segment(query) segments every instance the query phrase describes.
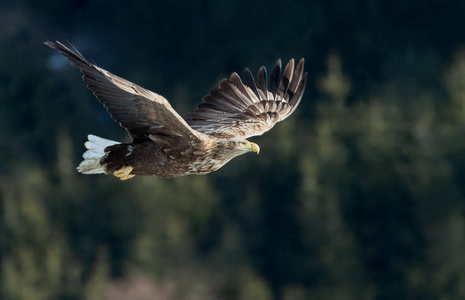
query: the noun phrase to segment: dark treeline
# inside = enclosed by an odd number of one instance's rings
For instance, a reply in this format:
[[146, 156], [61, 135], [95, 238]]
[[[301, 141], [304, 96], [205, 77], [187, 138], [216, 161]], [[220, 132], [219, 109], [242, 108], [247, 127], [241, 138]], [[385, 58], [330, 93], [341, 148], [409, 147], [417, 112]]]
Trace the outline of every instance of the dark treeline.
[[[323, 299], [353, 300], [428, 299], [465, 299], [465, 47], [465, 1], [355, 1], [219, 1], [136, 1], [132, 2], [57, 0], [40, 1], [20, 0], [0, 3], [0, 228], [0, 299], [158, 299], [241, 299], [286, 300]], [[101, 67], [165, 96], [182, 115], [193, 109], [221, 79], [248, 66], [255, 73], [262, 64], [271, 68], [275, 60], [305, 57], [309, 78], [304, 99], [294, 115], [263, 136], [252, 139], [263, 149], [259, 156], [245, 154], [211, 175], [166, 179], [136, 177], [124, 183], [111, 176], [84, 176], [75, 170], [83, 152], [87, 133], [117, 140], [128, 140], [124, 130], [114, 123], [80, 78], [79, 71], [42, 43], [54, 39], [70, 42]]]

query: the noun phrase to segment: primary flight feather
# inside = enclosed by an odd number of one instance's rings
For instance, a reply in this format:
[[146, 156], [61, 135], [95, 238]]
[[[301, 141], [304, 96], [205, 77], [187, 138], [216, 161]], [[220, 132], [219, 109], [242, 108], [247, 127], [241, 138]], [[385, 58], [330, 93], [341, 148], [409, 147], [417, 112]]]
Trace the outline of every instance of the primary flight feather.
[[57, 50], [82, 71], [84, 80], [115, 121], [125, 128], [132, 139], [132, 143], [121, 143], [90, 135], [85, 145], [88, 150], [83, 155], [84, 159], [77, 168], [79, 172], [86, 174], [112, 174], [123, 180], [139, 175], [147, 175], [159, 177], [175, 177], [193, 174], [205, 174], [215, 171], [235, 157], [248, 152], [260, 152], [257, 144], [247, 141], [248, 137], [260, 135], [269, 130], [278, 122], [289, 116], [297, 108], [305, 89], [307, 73], [303, 74], [304, 58], [296, 65], [292, 58], [284, 69], [283, 76], [279, 78], [282, 68], [280, 59], [276, 62], [268, 82], [265, 66], [259, 69], [256, 83], [250, 70], [245, 69], [243, 79], [236, 73], [220, 82], [219, 87], [203, 98], [203, 102], [183, 119], [171, 106], [165, 98], [111, 73], [86, 60], [78, 51], [74, 51], [58, 42], [45, 42], [46, 45]]

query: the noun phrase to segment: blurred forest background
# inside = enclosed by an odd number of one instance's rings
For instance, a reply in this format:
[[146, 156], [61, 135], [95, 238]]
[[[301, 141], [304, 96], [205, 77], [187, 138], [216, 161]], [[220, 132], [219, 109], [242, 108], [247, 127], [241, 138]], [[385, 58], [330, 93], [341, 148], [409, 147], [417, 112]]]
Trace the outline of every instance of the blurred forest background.
[[[319, 299], [356, 300], [383, 299], [465, 299], [465, 1], [354, 0], [250, 1], [199, 0], [179, 1], [42, 0], [8, 0], [0, 2], [0, 299], [91, 299], [288, 300]], [[252, 139], [263, 149], [260, 155], [243, 155], [213, 174], [172, 179], [137, 177], [124, 183], [111, 176], [86, 176], [76, 172], [88, 133], [116, 140], [127, 140], [125, 131], [114, 123], [82, 81], [80, 73], [54, 51], [44, 46], [43, 41], [56, 40], [69, 41], [101, 67], [165, 96], [182, 115], [193, 109], [221, 79], [248, 66], [255, 73], [262, 64], [271, 68], [276, 59], [305, 58], [309, 78], [305, 95], [295, 114], [263, 136]]]

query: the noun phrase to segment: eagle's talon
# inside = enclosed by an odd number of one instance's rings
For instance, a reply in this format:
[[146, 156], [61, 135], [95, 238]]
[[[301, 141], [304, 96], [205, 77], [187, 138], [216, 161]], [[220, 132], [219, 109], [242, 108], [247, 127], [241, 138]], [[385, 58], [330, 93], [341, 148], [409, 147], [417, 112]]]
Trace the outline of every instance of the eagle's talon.
[[123, 167], [113, 172], [113, 175], [119, 178], [121, 179], [119, 180], [126, 180], [131, 178], [135, 176], [135, 174], [129, 174], [132, 172], [133, 168], [132, 166], [123, 166]]

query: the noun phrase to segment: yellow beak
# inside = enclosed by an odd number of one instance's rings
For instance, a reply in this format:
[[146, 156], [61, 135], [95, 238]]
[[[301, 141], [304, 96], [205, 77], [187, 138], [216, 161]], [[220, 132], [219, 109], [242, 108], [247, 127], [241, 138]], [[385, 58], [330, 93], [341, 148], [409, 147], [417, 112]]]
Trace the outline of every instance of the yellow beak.
[[255, 143], [250, 142], [249, 148], [251, 152], [256, 152], [258, 155], [260, 151], [260, 147]]

